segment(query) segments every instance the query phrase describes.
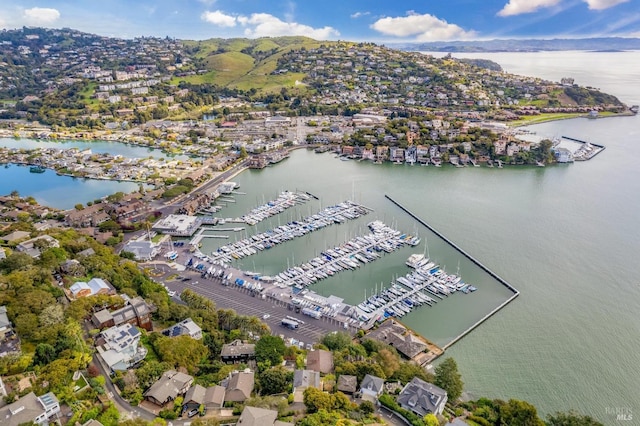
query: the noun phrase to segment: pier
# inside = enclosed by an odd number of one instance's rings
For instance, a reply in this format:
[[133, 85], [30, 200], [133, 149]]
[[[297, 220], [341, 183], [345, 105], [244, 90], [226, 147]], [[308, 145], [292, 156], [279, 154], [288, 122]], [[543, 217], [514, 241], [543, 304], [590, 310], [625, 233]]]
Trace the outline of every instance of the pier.
[[460, 340], [481, 324], [519, 296], [520, 292], [514, 287], [483, 264], [446, 237], [397, 201], [385, 193], [385, 198], [386, 198], [398, 207], [447, 243], [456, 250], [475, 264], [511, 291], [514, 292], [512, 296], [500, 305], [494, 309], [447, 344], [442, 348], [445, 350]]
[[[573, 153], [575, 161], [583, 161], [590, 160], [604, 150], [605, 146], [589, 142], [566, 136], [562, 136], [562, 138], [570, 141], [582, 144], [582, 147]], [[595, 147], [595, 149], [591, 149], [591, 146]]]

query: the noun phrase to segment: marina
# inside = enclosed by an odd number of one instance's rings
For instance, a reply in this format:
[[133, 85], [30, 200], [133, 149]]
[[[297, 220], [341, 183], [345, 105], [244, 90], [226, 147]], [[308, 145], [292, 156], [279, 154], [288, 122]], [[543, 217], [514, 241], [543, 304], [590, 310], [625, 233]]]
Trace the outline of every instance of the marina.
[[208, 257], [214, 262], [222, 261], [227, 262], [249, 256], [295, 238], [303, 236], [313, 231], [332, 225], [355, 219], [369, 213], [370, 209], [351, 201], [347, 201], [328, 207], [313, 215], [298, 221], [293, 221], [264, 232], [256, 234], [231, 244], [221, 246]]

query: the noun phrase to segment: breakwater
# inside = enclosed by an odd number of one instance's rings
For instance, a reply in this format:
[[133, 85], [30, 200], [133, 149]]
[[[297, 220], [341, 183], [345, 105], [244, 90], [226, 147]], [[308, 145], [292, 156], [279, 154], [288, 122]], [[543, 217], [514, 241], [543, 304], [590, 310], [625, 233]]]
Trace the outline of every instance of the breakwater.
[[464, 331], [451, 341], [442, 347], [443, 351], [450, 347], [492, 316], [512, 301], [519, 296], [520, 292], [508, 282], [487, 267], [446, 237], [430, 225], [401, 204], [385, 193], [385, 198], [386, 198], [414, 219], [427, 228], [456, 250], [475, 264], [503, 285], [513, 292], [512, 296]]

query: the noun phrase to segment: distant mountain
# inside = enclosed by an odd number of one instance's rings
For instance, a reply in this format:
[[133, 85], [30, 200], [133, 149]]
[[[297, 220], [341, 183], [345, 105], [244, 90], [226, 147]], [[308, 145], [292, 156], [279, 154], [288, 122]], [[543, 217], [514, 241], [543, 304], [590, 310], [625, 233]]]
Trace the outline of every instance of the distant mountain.
[[640, 50], [640, 38], [604, 37], [606, 38], [564, 39], [500, 39], [481, 41], [457, 41], [435, 42], [392, 44], [388, 44], [389, 47], [405, 50], [414, 51], [466, 52], [514, 52], [547, 51], [579, 50], [594, 51], [611, 51]]

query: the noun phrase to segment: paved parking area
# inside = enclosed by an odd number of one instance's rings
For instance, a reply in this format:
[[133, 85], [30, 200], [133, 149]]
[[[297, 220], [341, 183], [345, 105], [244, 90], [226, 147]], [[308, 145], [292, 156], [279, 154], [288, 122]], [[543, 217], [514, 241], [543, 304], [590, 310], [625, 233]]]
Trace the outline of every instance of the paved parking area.
[[[335, 331], [344, 331], [343, 323], [332, 318], [317, 319], [295, 312], [295, 308], [290, 303], [265, 295], [264, 300], [261, 295], [244, 288], [233, 285], [226, 286], [218, 279], [204, 279], [197, 273], [189, 271], [183, 271], [180, 276], [192, 278], [188, 281], [169, 281], [165, 282], [168, 289], [177, 292], [175, 297], [179, 298], [180, 294], [186, 287], [201, 295], [213, 300], [218, 308], [233, 309], [239, 314], [256, 316], [269, 325], [273, 334], [295, 339], [306, 343], [314, 343], [320, 340], [325, 334]], [[288, 316], [294, 318], [300, 323], [298, 329], [292, 330], [281, 325], [281, 320]], [[263, 320], [265, 314], [270, 316]]]

